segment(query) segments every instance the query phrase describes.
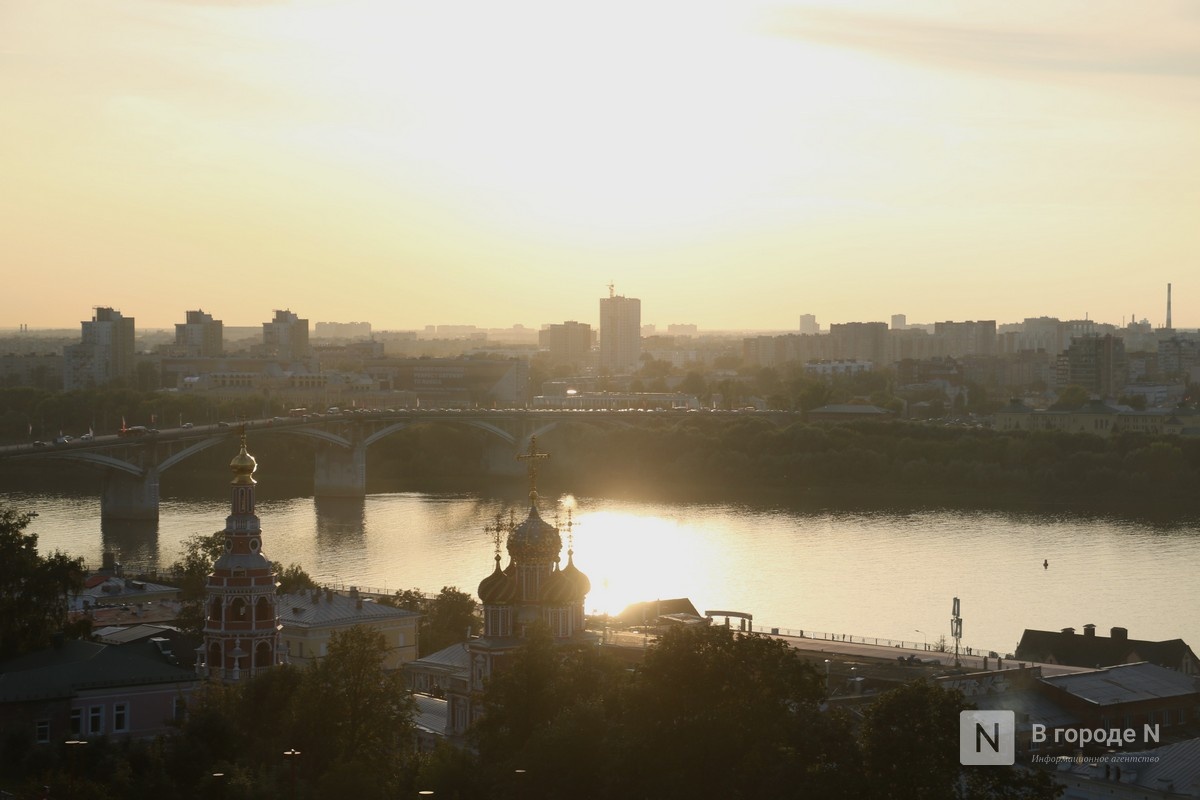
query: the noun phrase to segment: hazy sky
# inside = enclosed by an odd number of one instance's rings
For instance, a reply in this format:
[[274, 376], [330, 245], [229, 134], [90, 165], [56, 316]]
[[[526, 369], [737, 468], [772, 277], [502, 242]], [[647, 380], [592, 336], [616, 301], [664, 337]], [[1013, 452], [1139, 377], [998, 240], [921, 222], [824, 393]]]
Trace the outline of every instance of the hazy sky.
[[282, 307], [315, 321], [368, 320], [379, 330], [458, 322], [488, 326], [598, 320], [598, 302], [611, 279], [619, 293], [641, 298], [644, 323], [794, 330], [802, 312], [820, 321], [986, 319], [1010, 322], [1028, 316], [1165, 321], [1165, 283], [1174, 283], [1174, 325], [1200, 327], [1200, 2], [1192, 0], [834, 0], [812, 2], [337, 0], [3, 0], [0, 4], [0, 326], [73, 327], [97, 305], [113, 305], [145, 327], [169, 327], [198, 307], [231, 325], [258, 325]]

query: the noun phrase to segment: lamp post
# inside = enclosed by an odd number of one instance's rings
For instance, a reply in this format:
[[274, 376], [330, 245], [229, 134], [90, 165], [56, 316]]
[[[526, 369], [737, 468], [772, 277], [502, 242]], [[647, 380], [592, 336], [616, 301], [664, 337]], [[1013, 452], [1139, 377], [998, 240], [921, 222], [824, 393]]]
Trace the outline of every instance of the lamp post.
[[928, 650], [926, 633], [921, 630], [915, 628], [915, 632], [921, 633], [923, 637], [924, 648], [926, 651]]
[[514, 769], [514, 776], [516, 784], [516, 797], [520, 800], [524, 799], [525, 791], [524, 793], [525, 777], [528, 772], [524, 769]]
[[825, 685], [827, 699], [830, 695], [830, 681], [831, 659], [825, 659], [824, 661], [826, 668], [826, 687]]
[[80, 752], [80, 747], [88, 744], [87, 740], [74, 739], [63, 742], [67, 748], [68, 768], [73, 781], [78, 769], [76, 762], [77, 762], [76, 752]]
[[283, 754], [290, 764], [290, 768], [293, 800], [297, 797], [297, 760], [301, 752], [293, 748], [283, 752]]

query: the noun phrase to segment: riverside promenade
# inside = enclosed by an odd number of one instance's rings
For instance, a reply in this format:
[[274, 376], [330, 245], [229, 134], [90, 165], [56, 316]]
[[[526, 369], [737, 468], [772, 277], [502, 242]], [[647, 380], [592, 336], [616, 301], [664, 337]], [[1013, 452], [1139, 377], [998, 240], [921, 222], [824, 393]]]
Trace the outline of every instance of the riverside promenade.
[[[824, 659], [844, 661], [862, 658], [892, 660], [915, 657], [920, 663], [947, 668], [955, 668], [956, 657], [954, 652], [928, 649], [920, 643], [894, 642], [888, 639], [847, 635], [844, 640], [825, 633], [829, 638], [817, 638], [823, 634], [801, 635], [797, 632], [777, 633], [778, 628], [754, 631], [785, 641], [794, 648]], [[1044, 676], [1082, 672], [1086, 668], [1024, 661], [1002, 656], [994, 657], [987, 653], [980, 655], [972, 647], [971, 656], [961, 651], [957, 658], [959, 668], [969, 671], [979, 671], [1040, 666]]]

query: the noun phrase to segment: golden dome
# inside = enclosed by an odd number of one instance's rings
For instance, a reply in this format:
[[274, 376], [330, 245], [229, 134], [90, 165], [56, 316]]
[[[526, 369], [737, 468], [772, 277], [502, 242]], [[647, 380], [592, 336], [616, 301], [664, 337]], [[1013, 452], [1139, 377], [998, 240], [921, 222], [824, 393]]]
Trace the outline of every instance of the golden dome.
[[238, 484], [255, 483], [252, 476], [257, 468], [256, 460], [247, 452], [244, 434], [241, 440], [240, 452], [230, 461], [230, 467], [235, 476], [233, 482]]

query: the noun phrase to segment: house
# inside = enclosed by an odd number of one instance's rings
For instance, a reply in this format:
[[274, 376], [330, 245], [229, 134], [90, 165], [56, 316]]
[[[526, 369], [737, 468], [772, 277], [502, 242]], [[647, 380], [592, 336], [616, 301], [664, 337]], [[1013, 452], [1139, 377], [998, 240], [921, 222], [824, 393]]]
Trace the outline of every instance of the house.
[[151, 604], [178, 601], [180, 592], [178, 587], [125, 577], [121, 564], [116, 562], [114, 552], [106, 551], [103, 555], [103, 567], [85, 578], [81, 589], [69, 597], [69, 610], [73, 612], [88, 611], [108, 607], [120, 607], [128, 609], [133, 617], [140, 616], [140, 609]]
[[1075, 628], [1064, 628], [1056, 632], [1025, 629], [1015, 654], [1016, 659], [1042, 663], [1093, 668], [1145, 661], [1189, 675], [1200, 675], [1200, 662], [1187, 644], [1181, 639], [1158, 641], [1129, 639], [1127, 628], [1111, 627], [1109, 637], [1097, 636], [1095, 624], [1083, 625], [1083, 635], [1076, 634]]
[[[1081, 745], [1076, 734], [1081, 730], [1135, 729], [1135, 741], [1122, 743], [1121, 747], [1190, 737], [1200, 698], [1200, 688], [1193, 677], [1146, 662], [1091, 670], [1082, 670], [1046, 677], [1039, 666], [947, 676], [937, 681], [941, 687], [962, 692], [967, 702], [979, 710], [1012, 711], [1015, 715], [1015, 744], [1017, 753], [1075, 753], [1081, 748], [1089, 751], [1107, 746], [1102, 741]], [[1154, 734], [1147, 738], [1147, 725]]]
[[1200, 698], [1200, 690], [1194, 677], [1150, 663], [1142, 662], [1041, 678], [1040, 682], [1049, 689], [1046, 696], [1079, 720], [1079, 727], [1094, 729], [1134, 729], [1141, 735], [1148, 726], [1166, 740], [1179, 737], [1195, 719]]
[[346, 595], [329, 589], [314, 589], [309, 591], [280, 595], [277, 602], [281, 648], [290, 664], [306, 665], [326, 655], [333, 633], [361, 624], [384, 635], [388, 650], [384, 663], [385, 669], [396, 669], [417, 657], [420, 614], [375, 602], [362, 596], [353, 586]]
[[[428, 733], [441, 737], [453, 736], [465, 732], [469, 722], [472, 660], [468, 641], [463, 641], [404, 665], [409, 687], [418, 703], [419, 714], [418, 727]], [[436, 699], [437, 703], [425, 702]]]
[[37, 744], [59, 743], [68, 739], [86, 739], [102, 736], [119, 739], [152, 737], [173, 730], [172, 722], [183, 715], [188, 697], [200, 682], [194, 671], [178, 664], [158, 641], [148, 639], [124, 645], [109, 645], [81, 640], [57, 641], [54, 647], [0, 663], [0, 736], [26, 736]]

